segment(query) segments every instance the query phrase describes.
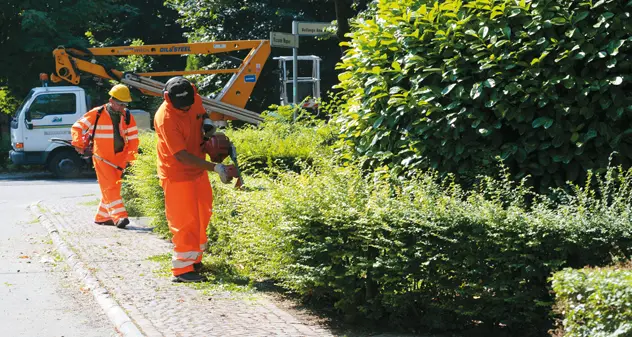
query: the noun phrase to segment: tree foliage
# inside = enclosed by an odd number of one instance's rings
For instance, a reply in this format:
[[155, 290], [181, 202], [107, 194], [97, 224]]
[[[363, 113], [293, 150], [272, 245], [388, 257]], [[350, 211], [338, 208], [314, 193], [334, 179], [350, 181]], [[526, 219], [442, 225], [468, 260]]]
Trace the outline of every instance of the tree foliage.
[[[205, 0], [192, 2], [187, 0], [166, 0], [167, 4], [177, 10], [181, 16], [179, 23], [190, 31], [185, 35], [192, 41], [244, 40], [257, 39], [268, 39], [271, 31], [291, 33], [292, 20], [305, 21], [332, 22], [339, 16], [344, 21], [366, 7], [367, 0], [329, 0], [325, 1], [305, 0], [301, 1], [291, 0], [271, 0], [257, 1], [235, 0]], [[323, 92], [337, 83], [335, 65], [340, 59], [339, 40], [335, 38], [320, 40], [310, 37], [302, 37], [300, 41], [299, 55], [317, 55], [323, 59], [321, 66], [321, 87]], [[290, 49], [274, 48], [271, 56], [266, 64], [251, 98], [250, 108], [261, 111], [270, 105], [279, 103], [279, 74], [278, 63], [272, 59], [276, 56], [288, 56], [292, 54]], [[207, 57], [189, 63], [193, 67], [224, 67], [238, 65], [228, 58], [219, 56], [221, 58]], [[209, 76], [197, 84], [206, 94], [219, 90], [220, 83], [224, 83], [227, 75]], [[300, 65], [300, 77], [311, 73], [311, 64]]]
[[[2, 27], [0, 38], [5, 52], [0, 57], [0, 61], [3, 65], [0, 69], [0, 86], [6, 86], [12, 95], [20, 97], [26, 95], [30, 88], [39, 85], [38, 73], [49, 73], [55, 70], [51, 52], [59, 45], [83, 47], [130, 44], [135, 38], [149, 43], [182, 42], [182, 30], [175, 22], [177, 13], [162, 4], [145, 0], [134, 0], [123, 2], [114, 0], [66, 1], [51, 1], [39, 0], [29, 1], [5, 0], [0, 5], [0, 23]], [[89, 82], [82, 82], [82, 86], [89, 85]]]
[[519, 177], [530, 174], [543, 186], [561, 185], [567, 180], [582, 179], [587, 169], [605, 169], [612, 151], [619, 151], [621, 163], [628, 167], [632, 159], [631, 127], [632, 117], [631, 71], [632, 21], [629, 17], [632, 3], [628, 1], [603, 0], [592, 2], [537, 0], [492, 0], [460, 1], [380, 0], [373, 5], [371, 11], [355, 22], [349, 49], [339, 67], [345, 71], [340, 78], [346, 104], [340, 119], [347, 144], [356, 153], [376, 161], [390, 163], [397, 169], [434, 167], [444, 172], [478, 172], [499, 155]]

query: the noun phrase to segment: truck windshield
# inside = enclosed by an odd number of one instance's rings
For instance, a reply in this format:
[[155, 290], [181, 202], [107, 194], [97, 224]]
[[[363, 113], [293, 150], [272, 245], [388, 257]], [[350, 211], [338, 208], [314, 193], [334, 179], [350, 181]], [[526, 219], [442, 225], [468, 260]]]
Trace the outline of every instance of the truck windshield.
[[22, 102], [16, 111], [14, 112], [13, 117], [17, 118], [20, 114], [22, 110], [23, 110], [25, 105], [30, 99], [33, 95], [34, 94], [34, 90], [31, 90], [29, 93]]

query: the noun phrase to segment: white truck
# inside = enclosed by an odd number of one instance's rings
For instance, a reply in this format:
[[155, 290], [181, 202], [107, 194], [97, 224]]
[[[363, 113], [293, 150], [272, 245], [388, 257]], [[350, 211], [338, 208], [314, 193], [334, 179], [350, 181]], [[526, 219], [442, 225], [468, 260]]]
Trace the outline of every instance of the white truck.
[[[38, 87], [32, 89], [17, 110], [11, 122], [11, 141], [12, 149], [9, 154], [11, 161], [16, 165], [43, 165], [60, 178], [67, 178], [76, 177], [84, 168], [92, 166], [90, 162], [83, 160], [72, 147], [50, 141], [51, 138], [59, 138], [71, 141], [71, 126], [89, 110], [93, 108], [84, 90], [76, 86], [59, 86], [57, 87]], [[139, 130], [151, 130], [149, 114], [142, 110], [130, 110], [137, 123]]]
[[[201, 102], [215, 125], [225, 125], [227, 120], [239, 120], [250, 123], [257, 124], [264, 120], [259, 114], [244, 108], [248, 100], [271, 51], [269, 40], [245, 40], [241, 41], [225, 41], [109, 47], [83, 49], [59, 47], [53, 51], [56, 71], [49, 76], [52, 83], [67, 82], [73, 86], [45, 86], [32, 89], [16, 112], [11, 123], [11, 143], [10, 160], [17, 165], [44, 165], [59, 177], [75, 177], [86, 164], [92, 164], [83, 160], [72, 147], [59, 143], [49, 142], [51, 138], [71, 139], [71, 125], [93, 107], [84, 90], [77, 86], [80, 82], [82, 74], [105, 80], [114, 80], [134, 88], [147, 95], [162, 97], [165, 84], [151, 78], [152, 76], [163, 77], [199, 74], [232, 74], [231, 78], [214, 100], [203, 96]], [[139, 73], [125, 73], [118, 70], [109, 68], [99, 62], [97, 57], [106, 56], [156, 55], [183, 55], [194, 54], [201, 55], [227, 53], [250, 50], [239, 67], [227, 69], [204, 69], [188, 71], [171, 71]], [[140, 110], [131, 110], [140, 130], [150, 129], [150, 118], [147, 112]], [[44, 83], [48, 83], [48, 76], [41, 73], [40, 78]]]

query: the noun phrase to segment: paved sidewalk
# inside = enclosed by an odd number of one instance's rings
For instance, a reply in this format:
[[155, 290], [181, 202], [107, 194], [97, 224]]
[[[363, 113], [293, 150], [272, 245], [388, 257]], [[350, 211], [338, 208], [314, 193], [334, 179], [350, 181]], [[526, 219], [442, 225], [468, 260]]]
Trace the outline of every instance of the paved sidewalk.
[[155, 273], [162, 268], [159, 262], [148, 261], [149, 257], [171, 253], [171, 244], [152, 233], [150, 229], [138, 221], [132, 221], [127, 230], [122, 230], [109, 226], [99, 226], [92, 223], [95, 207], [88, 204], [94, 203], [95, 197], [90, 196], [43, 202], [32, 208], [43, 221], [50, 221], [68, 246], [88, 268], [101, 285], [120, 305], [142, 333], [147, 336], [196, 336], [333, 336], [332, 332], [325, 327], [317, 325], [306, 313], [289, 312], [264, 295], [244, 296], [227, 292], [207, 294], [186, 285], [172, 283], [170, 277], [161, 277]]

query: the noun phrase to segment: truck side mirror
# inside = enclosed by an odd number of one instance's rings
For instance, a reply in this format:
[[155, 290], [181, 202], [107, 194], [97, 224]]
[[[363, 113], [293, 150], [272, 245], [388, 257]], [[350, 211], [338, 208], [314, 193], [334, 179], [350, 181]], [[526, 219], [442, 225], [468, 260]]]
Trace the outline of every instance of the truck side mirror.
[[25, 116], [25, 123], [26, 127], [28, 130], [32, 130], [33, 128], [32, 118], [30, 108], [32, 107], [29, 107], [27, 111], [26, 109]]

